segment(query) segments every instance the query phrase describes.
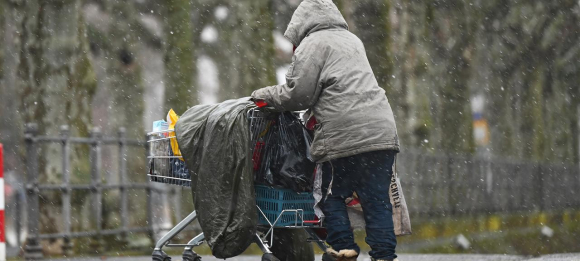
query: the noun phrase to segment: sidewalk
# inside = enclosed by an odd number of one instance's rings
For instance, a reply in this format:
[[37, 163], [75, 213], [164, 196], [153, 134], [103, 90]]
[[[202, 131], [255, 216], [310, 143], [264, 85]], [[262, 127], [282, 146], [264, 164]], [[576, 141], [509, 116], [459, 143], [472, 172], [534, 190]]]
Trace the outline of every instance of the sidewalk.
[[[527, 257], [508, 255], [473, 255], [451, 254], [401, 254], [399, 257], [400, 261], [580, 261], [580, 253], [571, 253], [569, 254], [559, 254], [547, 255], [539, 257]], [[151, 257], [124, 257], [120, 258], [110, 257], [105, 257], [101, 258], [73, 258], [76, 260], [95, 261], [99, 260], [118, 261], [147, 261], [151, 260]], [[241, 256], [226, 260], [230, 261], [261, 261], [261, 256]], [[224, 260], [207, 256], [203, 256], [201, 261], [219, 261]], [[363, 255], [358, 258], [358, 261], [370, 261], [370, 257]], [[181, 260], [181, 256], [172, 256], [172, 260], [175, 261]], [[55, 260], [73, 260], [73, 259], [52, 259]], [[320, 260], [320, 256], [317, 256], [317, 261]]]

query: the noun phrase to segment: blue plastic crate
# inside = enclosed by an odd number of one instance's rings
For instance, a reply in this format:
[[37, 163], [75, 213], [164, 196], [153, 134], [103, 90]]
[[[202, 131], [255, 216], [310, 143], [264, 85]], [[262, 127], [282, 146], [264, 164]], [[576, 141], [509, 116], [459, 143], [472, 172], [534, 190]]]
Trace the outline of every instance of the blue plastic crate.
[[[298, 220], [298, 224], [300, 227], [302, 220], [307, 221], [315, 220], [314, 205], [314, 201], [313, 194], [308, 192], [300, 193], [295, 192], [289, 189], [274, 188], [262, 185], [255, 185], [256, 199], [257, 204], [271, 222], [273, 223], [283, 210], [298, 209], [303, 209], [303, 218]], [[293, 212], [288, 212], [283, 214], [275, 225], [275, 227], [294, 226], [296, 219], [296, 214]], [[259, 224], [265, 225], [269, 225], [265, 217], [259, 212]], [[311, 225], [306, 223], [303, 225]]]

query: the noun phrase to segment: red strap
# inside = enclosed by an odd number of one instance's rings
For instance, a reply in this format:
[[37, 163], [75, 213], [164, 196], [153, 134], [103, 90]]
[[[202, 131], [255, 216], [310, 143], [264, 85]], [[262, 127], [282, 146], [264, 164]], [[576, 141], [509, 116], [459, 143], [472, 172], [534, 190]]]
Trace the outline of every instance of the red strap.
[[346, 205], [348, 206], [354, 206], [360, 203], [360, 200], [357, 198], [355, 198]]
[[258, 100], [254, 102], [259, 108], [260, 108], [264, 107], [268, 105], [264, 100]]
[[314, 130], [314, 126], [317, 124], [317, 120], [316, 120], [315, 116], [311, 116], [308, 120], [306, 124], [306, 128], [309, 130]]

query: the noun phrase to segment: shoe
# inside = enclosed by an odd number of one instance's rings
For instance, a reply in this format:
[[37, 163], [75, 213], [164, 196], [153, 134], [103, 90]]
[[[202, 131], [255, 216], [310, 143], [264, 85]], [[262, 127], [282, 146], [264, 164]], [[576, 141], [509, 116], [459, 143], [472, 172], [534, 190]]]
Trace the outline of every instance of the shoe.
[[330, 255], [336, 259], [336, 261], [356, 261], [359, 254], [358, 252], [354, 250], [346, 249], [338, 251], [338, 252], [331, 248], [328, 248], [326, 252]]

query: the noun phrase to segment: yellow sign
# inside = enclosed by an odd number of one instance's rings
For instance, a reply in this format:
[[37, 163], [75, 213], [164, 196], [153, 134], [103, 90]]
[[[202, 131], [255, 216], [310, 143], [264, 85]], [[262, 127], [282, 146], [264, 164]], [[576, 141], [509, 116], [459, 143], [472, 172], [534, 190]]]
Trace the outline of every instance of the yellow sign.
[[478, 146], [485, 146], [489, 144], [490, 138], [489, 128], [487, 120], [483, 119], [478, 119], [473, 122], [473, 131], [475, 141]]

